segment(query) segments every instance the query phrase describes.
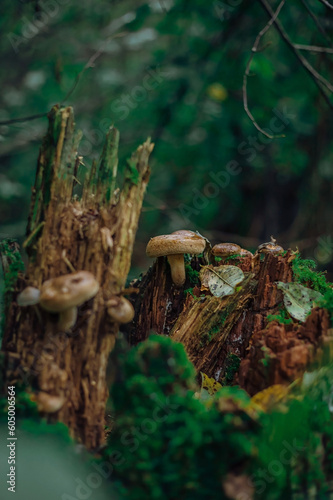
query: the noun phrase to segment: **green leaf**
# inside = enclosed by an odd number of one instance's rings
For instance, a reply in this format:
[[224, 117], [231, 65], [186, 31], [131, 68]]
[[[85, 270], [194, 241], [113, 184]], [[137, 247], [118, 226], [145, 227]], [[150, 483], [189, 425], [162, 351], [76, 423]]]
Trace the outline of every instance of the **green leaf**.
[[284, 299], [284, 304], [287, 310], [292, 317], [302, 322], [304, 322], [314, 306], [314, 302], [317, 302], [323, 298], [322, 294], [319, 292], [305, 287], [297, 283], [289, 283], [277, 282], [277, 288], [283, 291]]

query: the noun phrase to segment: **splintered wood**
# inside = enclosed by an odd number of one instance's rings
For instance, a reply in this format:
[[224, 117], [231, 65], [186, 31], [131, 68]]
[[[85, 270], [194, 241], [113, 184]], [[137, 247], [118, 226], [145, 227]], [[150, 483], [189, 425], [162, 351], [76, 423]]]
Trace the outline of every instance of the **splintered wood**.
[[150, 173], [148, 159], [154, 145], [148, 140], [134, 152], [125, 169], [125, 181], [122, 189], [116, 189], [119, 132], [112, 126], [107, 135], [103, 151], [98, 162], [94, 162], [90, 170], [84, 167], [82, 158], [78, 157], [77, 151], [80, 135], [75, 132], [73, 108], [60, 109], [56, 107], [49, 113], [49, 128], [40, 151], [25, 245], [29, 258], [26, 275], [17, 284], [17, 292], [29, 285], [40, 288], [43, 281], [75, 271], [85, 270], [93, 273], [101, 287], [95, 297], [79, 308], [78, 319], [70, 334], [59, 332], [56, 316], [35, 307], [18, 307], [14, 300], [8, 314], [2, 350], [5, 354], [5, 380], [7, 384], [22, 380], [36, 390], [64, 398], [65, 402], [58, 412], [48, 417], [52, 421], [60, 420], [68, 425], [73, 435], [91, 449], [96, 448], [104, 442], [105, 406], [108, 393], [105, 381], [105, 375], [109, 354], [114, 345], [118, 327], [107, 314], [105, 304], [111, 297], [122, 293], [130, 266], [132, 251], [143, 199]]
[[[291, 282], [293, 278], [291, 263], [296, 255], [289, 250], [285, 255], [266, 254], [263, 260], [258, 259], [252, 267], [247, 259], [233, 262], [244, 271], [245, 278], [241, 286], [231, 295], [220, 298], [212, 295], [206, 287], [194, 286], [189, 294], [186, 290], [191, 286], [188, 281], [180, 290], [172, 286], [170, 274], [164, 258], [160, 258], [137, 285], [141, 292], [139, 301], [133, 297], [136, 309], [135, 328], [130, 333], [130, 340], [134, 344], [147, 338], [151, 331], [157, 333], [171, 336], [174, 340], [183, 344], [189, 357], [198, 371], [223, 383], [229, 375], [230, 359], [238, 360], [238, 366], [234, 370], [232, 383], [238, 384], [252, 395], [272, 384], [281, 383], [288, 384], [297, 378], [321, 353], [322, 346], [330, 338], [329, 321], [327, 311], [315, 308], [304, 324], [295, 321], [288, 325], [280, 324], [276, 321], [268, 322], [267, 316], [278, 314], [282, 301], [282, 292], [276, 287], [276, 281]], [[198, 271], [205, 262], [195, 259], [191, 266]]]

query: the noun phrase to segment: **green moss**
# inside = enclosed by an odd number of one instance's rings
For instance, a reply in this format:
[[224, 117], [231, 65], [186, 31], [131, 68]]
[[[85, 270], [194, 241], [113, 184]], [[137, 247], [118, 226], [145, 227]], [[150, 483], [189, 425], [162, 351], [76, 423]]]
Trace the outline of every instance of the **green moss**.
[[129, 159], [127, 161], [125, 173], [125, 179], [135, 185], [138, 185], [140, 175], [137, 169], [136, 162], [135, 160]]
[[231, 261], [234, 260], [238, 260], [242, 257], [241, 256], [240, 254], [233, 254], [235, 255], [231, 255], [225, 258], [225, 262]]
[[203, 333], [200, 340], [200, 346], [202, 347], [209, 344], [214, 337], [220, 332], [222, 327], [226, 321], [229, 314], [229, 311], [227, 307], [221, 312], [217, 320], [213, 325], [208, 331]]
[[16, 285], [19, 274], [24, 272], [24, 266], [21, 255], [19, 251], [15, 240], [11, 239], [4, 239], [0, 244], [0, 253], [5, 266], [4, 281], [4, 311], [1, 329], [3, 332], [4, 328], [5, 318], [12, 300], [12, 295]]
[[240, 364], [241, 359], [233, 353], [229, 353], [227, 356], [225, 363], [225, 373], [224, 377], [222, 381], [222, 385], [231, 385], [234, 379], [235, 374], [238, 372]]
[[290, 317], [286, 309], [281, 306], [279, 310], [279, 313], [275, 315], [267, 315], [267, 322], [269, 323], [273, 321], [276, 321], [282, 324], [288, 325], [293, 323], [293, 321]]
[[263, 350], [264, 356], [260, 361], [265, 368], [268, 369], [270, 364], [271, 359], [270, 356], [270, 351], [266, 346], [262, 346], [261, 348], [262, 352]]
[[328, 288], [324, 294], [323, 299], [317, 304], [321, 307], [327, 309], [330, 315], [330, 320], [333, 327], [333, 290], [332, 288]]
[[323, 294], [325, 294], [330, 288], [330, 284], [326, 280], [325, 273], [321, 272], [316, 272], [316, 263], [312, 260], [306, 259], [302, 259], [298, 255], [292, 262], [292, 269], [295, 281], [304, 284], [309, 287]]
[[[212, 398], [212, 404], [208, 405], [193, 397], [194, 370], [186, 357], [183, 347], [162, 336], [155, 336], [126, 353], [120, 363], [118, 376], [110, 392], [114, 409], [115, 423], [102, 454], [107, 461], [117, 451], [118, 464], [113, 468], [112, 479], [115, 488], [124, 498], [162, 500], [176, 498], [200, 500], [205, 497], [214, 500], [226, 498], [221, 491], [221, 485], [228, 473], [246, 474], [252, 479], [256, 499], [275, 500], [294, 498], [294, 492], [303, 492], [298, 498], [310, 498], [308, 493], [311, 488], [316, 490], [317, 498], [327, 498], [327, 486], [333, 472], [333, 415], [331, 409], [332, 401], [333, 365], [310, 375], [310, 384], [295, 385], [286, 401], [267, 412], [255, 410], [248, 395], [237, 386], [223, 387]], [[230, 381], [238, 368], [239, 360], [236, 355], [230, 355], [228, 360], [229, 368], [227, 376]]]
[[313, 260], [302, 259], [298, 255], [292, 262], [292, 269], [295, 281], [303, 284], [321, 293], [324, 297], [319, 303], [320, 307], [327, 309], [330, 315], [332, 326], [333, 324], [333, 284], [326, 281], [326, 277], [324, 272], [315, 272], [316, 264]]
[[[123, 380], [122, 384], [116, 383], [112, 386], [110, 392], [115, 414], [115, 425], [108, 439], [107, 447], [102, 451], [104, 459], [109, 459], [117, 449], [119, 461], [112, 474], [112, 481], [118, 493], [122, 493], [122, 497], [134, 500], [150, 499], [155, 500], [181, 499], [188, 500], [207, 498], [214, 500], [225, 498], [221, 493], [221, 479], [236, 467], [242, 470], [247, 463], [250, 468], [257, 456], [254, 439], [261, 429], [255, 420], [250, 418], [246, 410], [250, 399], [243, 391], [226, 388], [228, 392], [219, 391], [218, 399], [209, 407], [194, 397], [194, 391], [198, 389], [194, 384], [195, 372], [185, 353], [183, 346], [163, 337], [155, 336], [128, 352], [119, 369], [117, 380]], [[218, 401], [225, 400], [227, 404], [221, 409]], [[234, 407], [238, 414], [233, 414]]]
[[199, 272], [193, 269], [190, 264], [189, 262], [185, 262], [185, 267], [186, 275], [188, 278], [190, 282], [193, 286], [200, 284], [199, 276]]

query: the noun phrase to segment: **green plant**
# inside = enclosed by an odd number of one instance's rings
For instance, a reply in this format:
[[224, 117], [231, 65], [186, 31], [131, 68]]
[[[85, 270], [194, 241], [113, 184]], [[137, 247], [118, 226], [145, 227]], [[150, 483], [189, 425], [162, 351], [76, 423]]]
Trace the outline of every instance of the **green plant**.
[[[219, 391], [219, 396], [210, 408], [193, 396], [196, 388], [194, 367], [187, 359], [183, 346], [161, 336], [151, 336], [149, 340], [128, 352], [119, 368], [118, 380], [122, 380], [111, 387], [110, 395], [114, 410], [115, 424], [103, 454], [106, 459], [118, 454], [118, 464], [114, 467], [113, 482], [118, 492], [133, 500], [142, 500], [146, 498], [161, 500], [180, 498], [187, 500], [207, 498], [214, 500], [226, 498], [221, 487], [221, 478], [236, 467], [242, 470], [246, 465], [250, 468], [257, 455], [254, 439], [260, 428], [254, 419], [246, 412], [251, 399], [243, 391], [226, 388], [227, 392]], [[224, 398], [227, 404], [223, 405]]]
[[313, 260], [305, 259], [301, 259], [299, 254], [295, 259], [293, 259], [291, 264], [294, 277], [295, 281], [304, 284], [317, 291], [323, 294], [330, 288], [330, 284], [326, 280], [325, 273], [321, 272], [315, 272], [316, 264]]
[[229, 353], [226, 358], [225, 365], [225, 374], [222, 381], [222, 385], [231, 385], [234, 379], [235, 374], [238, 372], [240, 364], [241, 359], [233, 353]]
[[186, 275], [190, 282], [190, 284], [194, 286], [199, 284], [200, 283], [199, 276], [199, 272], [193, 269], [189, 262], [185, 262], [185, 267]]
[[241, 258], [240, 254], [233, 254], [235, 255], [231, 255], [225, 258], [225, 262], [231, 261], [234, 260], [239, 260]]
[[267, 315], [267, 322], [269, 323], [273, 321], [276, 321], [280, 323], [281, 324], [286, 324], [284, 325], [292, 324], [293, 322], [285, 308], [281, 307], [283, 306], [281, 305], [277, 314], [273, 315]]
[[24, 270], [24, 266], [21, 255], [16, 244], [16, 241], [12, 239], [4, 239], [0, 244], [0, 252], [4, 270], [4, 287], [3, 291], [4, 301], [4, 312], [1, 327], [1, 331], [3, 332], [5, 324], [5, 320], [12, 298], [12, 293], [14, 292], [16, 283], [19, 276]]
[[216, 334], [218, 334], [221, 330], [221, 328], [224, 324], [229, 314], [228, 308], [225, 308], [218, 317], [217, 320], [210, 329], [202, 334], [200, 342], [200, 346], [202, 347], [209, 344]]
[[292, 261], [292, 269], [295, 280], [306, 285], [323, 294], [323, 299], [318, 304], [319, 306], [328, 310], [332, 324], [333, 326], [333, 292], [332, 283], [327, 282], [326, 277], [324, 272], [315, 272], [316, 264], [313, 260], [301, 259], [299, 255]]

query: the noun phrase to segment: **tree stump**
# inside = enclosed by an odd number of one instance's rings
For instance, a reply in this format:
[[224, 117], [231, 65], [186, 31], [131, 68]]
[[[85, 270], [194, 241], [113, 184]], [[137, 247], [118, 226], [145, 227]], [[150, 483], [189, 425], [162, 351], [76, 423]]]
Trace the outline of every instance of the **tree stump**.
[[[106, 313], [106, 303], [112, 296], [120, 296], [124, 289], [131, 260], [133, 246], [143, 199], [150, 173], [148, 159], [154, 145], [148, 140], [133, 153], [125, 168], [125, 181], [122, 189], [116, 188], [117, 175], [119, 132], [112, 126], [107, 134], [101, 157], [84, 176], [82, 159], [76, 154], [81, 134], [75, 132], [73, 111], [70, 107], [60, 109], [54, 106], [49, 115], [49, 128], [40, 151], [35, 184], [33, 191], [25, 246], [29, 259], [25, 275], [21, 274], [16, 284], [14, 298], [8, 308], [2, 348], [4, 356], [4, 387], [23, 381], [33, 390], [64, 398], [65, 402], [59, 411], [47, 415], [50, 421], [62, 421], [68, 426], [73, 436], [91, 449], [97, 448], [104, 442], [105, 406], [108, 393], [105, 381], [105, 375], [109, 354], [114, 345], [119, 325], [114, 323]], [[100, 289], [96, 296], [79, 308], [78, 319], [70, 334], [60, 331], [57, 322], [57, 315], [49, 313], [38, 307], [19, 307], [15, 301], [16, 294], [29, 285], [39, 288], [48, 279], [81, 270], [91, 271], [99, 283]]]
[[[304, 325], [295, 320], [289, 325], [280, 324], [275, 321], [268, 322], [267, 315], [276, 315], [283, 300], [282, 292], [276, 286], [277, 280], [287, 283], [293, 281], [291, 262], [297, 256], [290, 249], [282, 255], [266, 254], [263, 260], [255, 259], [250, 266], [247, 258], [231, 261], [218, 261], [213, 265], [230, 264], [236, 265], [244, 270], [245, 278], [239, 290], [232, 295], [221, 298], [213, 296], [208, 290], [200, 290], [200, 282], [195, 285], [189, 294], [183, 291], [190, 286], [189, 278], [182, 289], [176, 289], [171, 283], [170, 272], [164, 258], [160, 258], [138, 284], [133, 284], [139, 287], [138, 299], [133, 298], [136, 307], [135, 328], [131, 333], [130, 339], [133, 344], [148, 337], [150, 331], [160, 334], [169, 335], [176, 341], [183, 344], [190, 359], [198, 372], [202, 372], [223, 384], [238, 384], [252, 395], [274, 384], [289, 384], [299, 377], [310, 363], [316, 360], [328, 338], [332, 337], [327, 310], [315, 308]], [[195, 258], [190, 265], [193, 270], [200, 270], [200, 264], [208, 264], [200, 259]]]

